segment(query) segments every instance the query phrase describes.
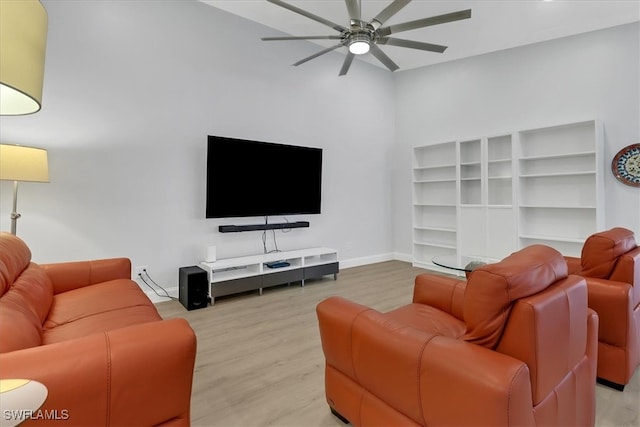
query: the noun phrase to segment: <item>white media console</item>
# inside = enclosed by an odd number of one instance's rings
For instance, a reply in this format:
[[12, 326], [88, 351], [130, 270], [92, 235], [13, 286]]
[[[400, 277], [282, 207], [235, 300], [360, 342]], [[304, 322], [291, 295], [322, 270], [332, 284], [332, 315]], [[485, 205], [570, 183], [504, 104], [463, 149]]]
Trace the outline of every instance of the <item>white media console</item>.
[[[217, 260], [213, 262], [201, 262], [200, 266], [208, 273], [209, 293], [212, 305], [216, 297], [254, 290], [259, 290], [260, 294], [264, 288], [300, 281], [303, 287], [306, 279], [319, 278], [325, 275], [333, 275], [335, 280], [339, 271], [339, 265], [337, 251], [329, 248], [310, 248], [298, 250], [275, 252], [265, 254], [231, 258]], [[271, 269], [265, 264], [277, 261], [284, 261], [290, 265]]]

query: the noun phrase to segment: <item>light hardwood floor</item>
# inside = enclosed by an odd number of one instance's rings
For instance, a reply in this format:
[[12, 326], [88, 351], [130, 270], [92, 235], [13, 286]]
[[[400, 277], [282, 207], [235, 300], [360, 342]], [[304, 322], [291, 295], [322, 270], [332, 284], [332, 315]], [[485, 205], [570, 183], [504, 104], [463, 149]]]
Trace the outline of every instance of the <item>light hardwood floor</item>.
[[[324, 358], [322, 353], [315, 310], [315, 305], [328, 296], [339, 295], [384, 312], [411, 302], [414, 276], [425, 271], [399, 261], [391, 261], [347, 269], [339, 273], [336, 282], [331, 278], [307, 282], [305, 287], [295, 285], [266, 289], [261, 297], [255, 292], [217, 300], [214, 306], [188, 312], [178, 301], [161, 302], [157, 306], [163, 318], [182, 317], [187, 319], [197, 334], [198, 346], [192, 397], [192, 425], [212, 427], [291, 426], [319, 426], [336, 427], [344, 425], [330, 413], [324, 398]], [[596, 384], [597, 403], [596, 426], [640, 426], [640, 371], [639, 369], [623, 393]]]

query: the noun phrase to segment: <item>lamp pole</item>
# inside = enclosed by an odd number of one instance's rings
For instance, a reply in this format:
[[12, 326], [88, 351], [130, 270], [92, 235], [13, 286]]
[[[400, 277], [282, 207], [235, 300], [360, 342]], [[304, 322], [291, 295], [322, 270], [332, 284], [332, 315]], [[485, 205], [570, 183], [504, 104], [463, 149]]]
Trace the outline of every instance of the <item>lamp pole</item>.
[[18, 181], [14, 181], [13, 188], [14, 186], [13, 197], [13, 209], [11, 213], [11, 233], [16, 236], [17, 220], [21, 216], [17, 211], [17, 199], [18, 185]]

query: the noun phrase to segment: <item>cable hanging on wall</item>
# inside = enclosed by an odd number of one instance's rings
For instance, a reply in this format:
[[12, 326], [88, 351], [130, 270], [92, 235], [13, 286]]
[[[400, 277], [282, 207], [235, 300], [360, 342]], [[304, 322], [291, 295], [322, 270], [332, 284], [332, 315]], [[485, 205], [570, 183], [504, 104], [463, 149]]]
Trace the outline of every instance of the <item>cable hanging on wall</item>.
[[[143, 268], [142, 273], [138, 273], [138, 277], [143, 281], [145, 285], [149, 287], [158, 297], [165, 298], [169, 298], [172, 300], [178, 300], [178, 298], [170, 296], [168, 292], [168, 291], [160, 285], [153, 280], [145, 268], [144, 270]], [[164, 292], [164, 295], [160, 293], [146, 281], [143, 275], [143, 272], [153, 284], [159, 288]]]
[[[268, 216], [265, 216], [265, 228], [263, 232], [261, 237], [263, 246], [263, 251], [265, 254], [269, 253], [280, 252], [277, 245], [276, 232], [275, 228], [271, 229], [272, 233], [272, 236], [274, 244], [274, 250], [268, 251], [267, 248], [267, 244]], [[291, 228], [280, 228], [283, 233], [287, 233], [291, 231]], [[288, 218], [284, 217], [285, 223], [289, 224]]]

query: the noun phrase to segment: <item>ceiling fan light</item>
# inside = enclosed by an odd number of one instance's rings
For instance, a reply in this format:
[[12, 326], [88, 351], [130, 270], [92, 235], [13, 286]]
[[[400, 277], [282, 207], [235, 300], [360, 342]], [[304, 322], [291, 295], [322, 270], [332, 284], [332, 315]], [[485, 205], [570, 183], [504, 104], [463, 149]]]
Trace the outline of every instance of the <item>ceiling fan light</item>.
[[349, 45], [349, 50], [352, 54], [359, 55], [365, 54], [370, 51], [370, 46], [368, 41], [366, 40], [353, 40]]

